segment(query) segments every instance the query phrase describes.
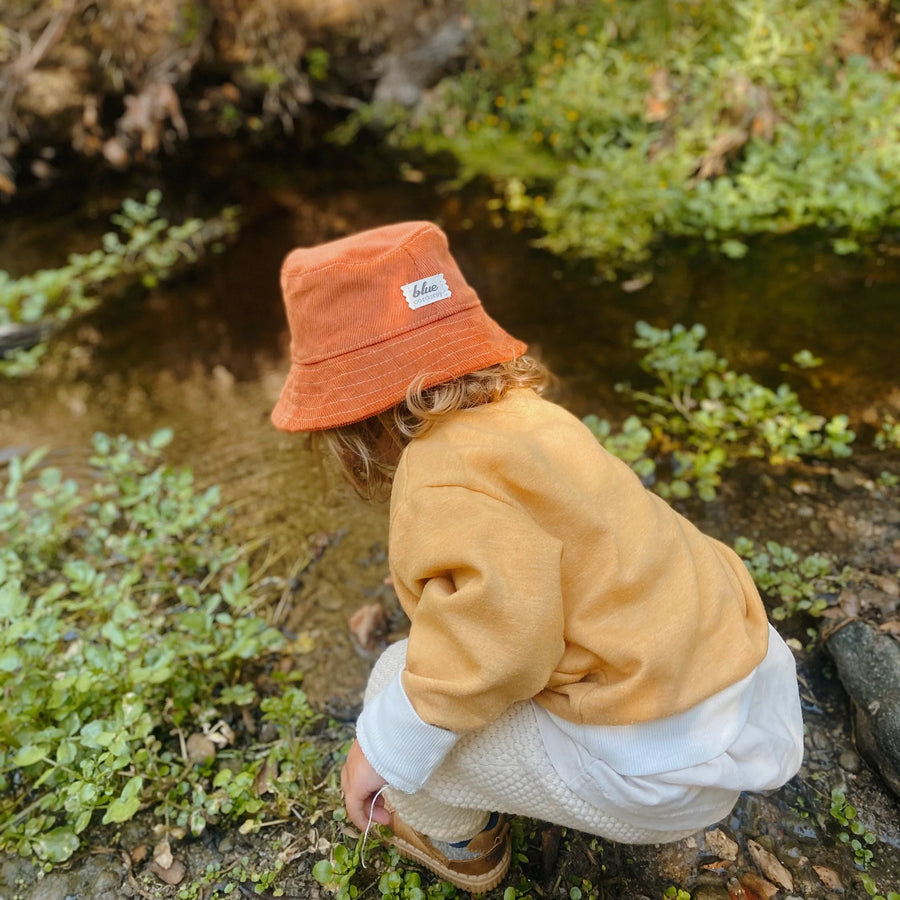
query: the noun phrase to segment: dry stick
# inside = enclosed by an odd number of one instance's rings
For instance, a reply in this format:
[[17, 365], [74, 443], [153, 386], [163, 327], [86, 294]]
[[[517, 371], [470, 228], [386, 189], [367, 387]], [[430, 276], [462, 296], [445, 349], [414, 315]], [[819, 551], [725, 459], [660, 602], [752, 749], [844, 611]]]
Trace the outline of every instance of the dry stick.
[[7, 134], [12, 118], [12, 112], [14, 100], [26, 77], [32, 72], [49, 49], [60, 37], [74, 12], [78, 0], [66, 0], [65, 4], [53, 14], [37, 41], [27, 49], [23, 50], [9, 66], [0, 80], [0, 129]]

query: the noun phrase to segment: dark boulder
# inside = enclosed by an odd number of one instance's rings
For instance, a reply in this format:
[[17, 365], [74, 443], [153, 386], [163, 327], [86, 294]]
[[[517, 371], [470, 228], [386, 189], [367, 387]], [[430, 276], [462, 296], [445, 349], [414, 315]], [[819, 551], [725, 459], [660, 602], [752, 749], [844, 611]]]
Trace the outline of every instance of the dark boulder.
[[900, 796], [900, 644], [894, 637], [860, 620], [851, 620], [840, 626], [827, 637], [826, 645], [836, 664], [840, 679], [853, 704], [856, 742], [861, 754], [877, 769], [886, 783], [896, 795]]

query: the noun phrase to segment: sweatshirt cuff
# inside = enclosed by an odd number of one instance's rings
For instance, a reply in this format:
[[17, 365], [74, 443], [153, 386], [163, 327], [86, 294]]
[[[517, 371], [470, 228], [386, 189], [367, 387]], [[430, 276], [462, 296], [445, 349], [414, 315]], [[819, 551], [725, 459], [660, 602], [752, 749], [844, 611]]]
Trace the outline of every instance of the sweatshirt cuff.
[[398, 673], [392, 681], [365, 706], [357, 722], [357, 739], [366, 758], [378, 774], [392, 786], [406, 793], [414, 793], [420, 789], [456, 743], [460, 735], [425, 722], [418, 716], [404, 690]]

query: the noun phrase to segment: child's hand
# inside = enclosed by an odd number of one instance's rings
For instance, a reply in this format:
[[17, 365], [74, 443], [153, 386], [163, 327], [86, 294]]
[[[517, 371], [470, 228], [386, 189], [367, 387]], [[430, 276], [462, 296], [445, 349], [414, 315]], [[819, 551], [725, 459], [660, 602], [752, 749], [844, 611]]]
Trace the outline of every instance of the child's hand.
[[[387, 782], [374, 769], [363, 754], [358, 741], [354, 741], [341, 773], [341, 785], [348, 814], [353, 823], [363, 832], [367, 827], [373, 797]], [[383, 797], [379, 796], [375, 800], [372, 812], [372, 821], [389, 826], [392, 818], [384, 806]]]

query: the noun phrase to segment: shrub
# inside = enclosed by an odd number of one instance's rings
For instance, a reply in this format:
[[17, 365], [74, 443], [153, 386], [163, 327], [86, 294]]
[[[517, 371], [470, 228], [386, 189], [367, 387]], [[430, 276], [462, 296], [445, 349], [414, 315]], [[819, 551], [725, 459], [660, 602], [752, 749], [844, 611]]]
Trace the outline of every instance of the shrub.
[[[688, 497], [694, 489], [702, 500], [714, 499], [723, 471], [742, 458], [763, 458], [774, 464], [805, 458], [848, 457], [855, 436], [843, 414], [829, 419], [805, 410], [795, 393], [785, 383], [773, 390], [756, 382], [751, 376], [729, 370], [727, 361], [701, 345], [706, 335], [703, 325], [658, 329], [639, 321], [634, 346], [646, 351], [639, 365], [657, 381], [649, 393], [620, 384], [616, 387], [635, 401], [643, 417], [629, 416], [619, 434], [613, 433], [610, 423], [593, 415], [584, 420], [607, 449], [624, 459], [664, 497]], [[809, 358], [801, 352], [800, 360]]]
[[745, 236], [814, 227], [828, 230], [838, 252], [853, 252], [866, 237], [900, 224], [900, 184], [893, 176], [900, 162], [900, 121], [884, 112], [900, 104], [900, 79], [893, 67], [872, 64], [846, 37], [854, 9], [832, 0], [707, 0], [608, 2], [513, 0], [501, 3], [472, 0], [470, 7], [477, 26], [471, 63], [463, 72], [444, 79], [421, 108], [394, 127], [395, 142], [433, 154], [449, 151], [459, 161], [461, 177], [484, 176], [494, 180], [508, 208], [542, 228], [541, 244], [556, 252], [593, 258], [611, 278], [617, 268], [646, 265], [658, 240], [674, 234], [707, 241], [733, 257], [746, 253]]
[[[157, 458], [171, 434], [162, 430], [146, 442], [95, 435], [92, 477], [83, 484], [44, 464], [42, 452], [10, 461], [0, 505], [0, 691], [5, 699], [0, 734], [0, 849], [56, 863], [72, 855], [90, 824], [126, 822], [143, 808], [152, 808], [175, 831], [201, 833], [208, 821], [221, 817], [247, 819], [264, 807], [281, 808], [300, 801], [323, 759], [303, 737], [317, 718], [296, 684], [282, 682], [279, 693], [260, 701], [252, 675], [285, 640], [253, 611], [253, 585], [239, 549], [228, 540], [228, 520], [215, 487], [199, 491], [189, 470], [162, 465]], [[285, 740], [269, 746], [250, 745], [234, 713], [258, 705]], [[206, 751], [192, 750], [192, 735]]]

